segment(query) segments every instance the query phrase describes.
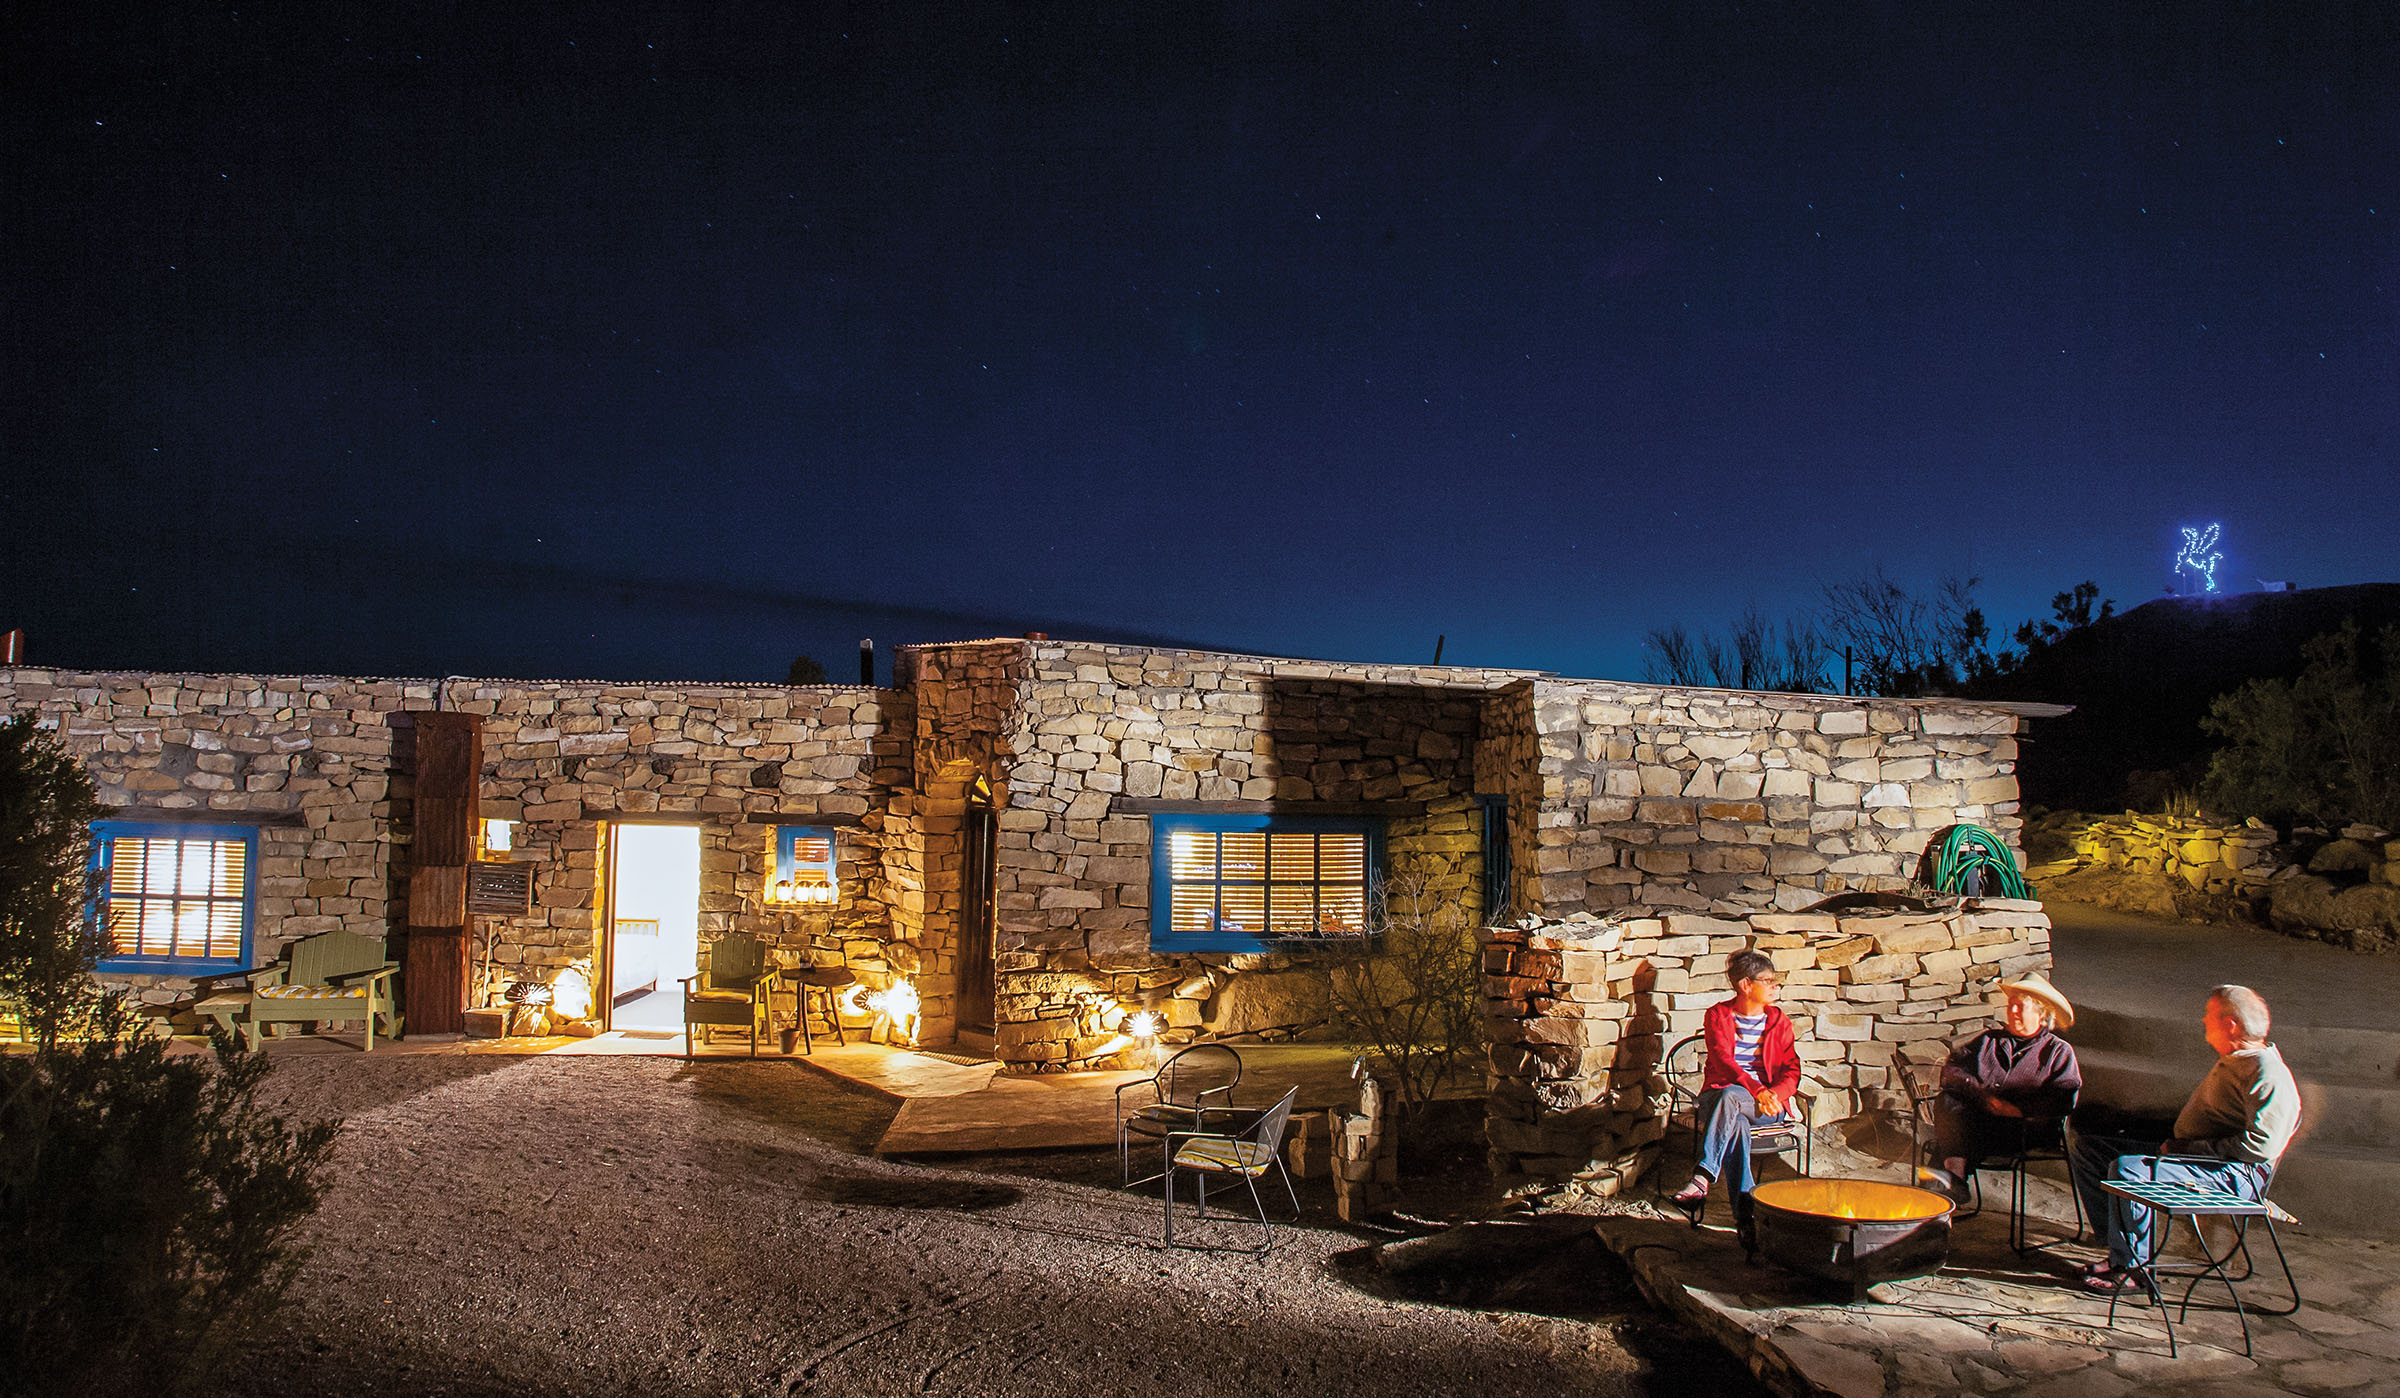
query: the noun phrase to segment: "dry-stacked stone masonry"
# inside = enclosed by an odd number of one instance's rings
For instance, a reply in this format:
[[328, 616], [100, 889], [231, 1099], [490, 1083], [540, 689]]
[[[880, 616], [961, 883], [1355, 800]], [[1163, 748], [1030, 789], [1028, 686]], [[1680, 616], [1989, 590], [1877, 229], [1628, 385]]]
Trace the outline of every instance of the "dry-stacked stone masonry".
[[[0, 669], [0, 707], [48, 720], [93, 776], [103, 802], [131, 819], [216, 822], [257, 828], [253, 962], [268, 960], [289, 940], [335, 928], [381, 938], [405, 928], [410, 829], [410, 712], [440, 708], [483, 715], [482, 814], [519, 822], [512, 858], [533, 865], [534, 910], [526, 917], [485, 920], [479, 963], [494, 986], [518, 978], [550, 979], [570, 965], [590, 971], [595, 953], [606, 828], [619, 820], [674, 819], [702, 826], [702, 939], [736, 929], [768, 938], [788, 960], [847, 958], [867, 975], [914, 973], [906, 946], [887, 945], [894, 889], [880, 854], [888, 787], [905, 755], [888, 730], [909, 713], [909, 695], [861, 688], [240, 676], [73, 672]], [[843, 822], [842, 903], [804, 916], [769, 910], [772, 823]], [[177, 977], [117, 976], [150, 1000], [172, 1000], [189, 984]]]
[[[945, 1043], [987, 1018], [996, 1052], [1017, 1071], [1109, 1066], [1127, 1047], [1128, 1015], [1155, 1011], [1172, 1040], [1273, 1038], [1309, 1031], [1319, 1016], [1306, 972], [1284, 954], [1200, 955], [1153, 950], [1150, 929], [1154, 821], [1178, 813], [1316, 815], [1369, 820], [1384, 833], [1388, 869], [1477, 921], [1685, 911], [1737, 916], [1805, 907], [1834, 892], [1902, 888], [1931, 831], [1963, 819], [2017, 839], [2016, 729], [2038, 706], [1760, 694], [1574, 680], [1520, 670], [1334, 663], [1173, 649], [1057, 642], [1037, 637], [900, 648], [894, 688], [184, 675], [0, 669], [0, 708], [35, 710], [88, 762], [107, 802], [142, 820], [200, 817], [259, 829], [254, 960], [296, 937], [332, 927], [385, 936], [406, 928], [412, 713], [441, 708], [482, 717], [482, 814], [521, 822], [511, 857], [534, 867], [534, 913], [485, 923], [489, 971], [475, 991], [591, 966], [602, 945], [609, 835], [625, 822], [673, 820], [703, 827], [702, 937], [740, 931], [768, 938], [782, 959], [848, 963], [871, 986], [906, 978], [923, 996], [922, 1042]], [[838, 825], [842, 902], [826, 912], [784, 913], [766, 903], [776, 823]], [[972, 894], [988, 831], [988, 905]], [[189, 983], [152, 977], [145, 993], [169, 998]]]
[[[932, 752], [987, 785], [998, 808], [996, 951], [1000, 1056], [1024, 1069], [1098, 1066], [1122, 1049], [1125, 1008], [1158, 1007], [1178, 1034], [1268, 1038], [1310, 1027], [1306, 974], [1278, 956], [1154, 954], [1149, 945], [1152, 818], [1179, 811], [1369, 812], [1385, 817], [1392, 875], [1426, 882], [1483, 919], [1636, 909], [1741, 911], [1803, 908], [1835, 892], [1904, 888], [1932, 831], [1967, 820], [2017, 839], [2016, 730], [2033, 706], [1681, 690], [1488, 669], [1351, 665], [1198, 652], [1015, 639], [903, 650], [901, 680], [918, 694], [919, 783]], [[1513, 877], [1506, 909], [1484, 888], [1480, 800], [1504, 801]]]
[[1532, 920], [1484, 933], [1487, 1006], [1493, 1031], [1488, 1127], [1492, 1168], [1505, 1183], [1597, 1196], [1613, 1195], [1651, 1168], [1662, 1136], [1669, 1085], [1659, 1069], [1676, 1042], [1699, 1031], [1704, 1009], [1729, 995], [1725, 959], [1737, 950], [1762, 950], [1783, 974], [1782, 1006], [1794, 1021], [1814, 1123], [1846, 1119], [1862, 1106], [1861, 1094], [1886, 1087], [1895, 1049], [1920, 1062], [1939, 1057], [1944, 1041], [1983, 1029], [1997, 1019], [1999, 980], [2050, 966], [2049, 922], [2034, 901], [1988, 899], [1929, 913], [1753, 913], [1736, 917], [1682, 914]]

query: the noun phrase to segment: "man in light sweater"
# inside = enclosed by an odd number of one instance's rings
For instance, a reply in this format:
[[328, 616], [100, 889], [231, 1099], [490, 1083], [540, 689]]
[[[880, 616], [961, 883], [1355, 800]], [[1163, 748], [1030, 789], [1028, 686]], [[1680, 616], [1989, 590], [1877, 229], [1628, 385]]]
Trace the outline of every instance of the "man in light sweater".
[[2085, 1268], [2085, 1284], [2093, 1290], [2113, 1291], [2142, 1282], [2139, 1264], [2153, 1253], [2154, 1210], [2100, 1190], [2102, 1180], [2151, 1180], [2207, 1184], [2255, 1200], [2263, 1197], [2275, 1164], [2296, 1133], [2302, 1116], [2298, 1087], [2277, 1049], [2267, 1039], [2272, 1021], [2265, 1000], [2246, 986], [2222, 985], [2210, 992], [2202, 1030], [2219, 1059], [2176, 1117], [2172, 1138], [2159, 1145], [2118, 1137], [2071, 1134], [2069, 1169], [2107, 1257]]

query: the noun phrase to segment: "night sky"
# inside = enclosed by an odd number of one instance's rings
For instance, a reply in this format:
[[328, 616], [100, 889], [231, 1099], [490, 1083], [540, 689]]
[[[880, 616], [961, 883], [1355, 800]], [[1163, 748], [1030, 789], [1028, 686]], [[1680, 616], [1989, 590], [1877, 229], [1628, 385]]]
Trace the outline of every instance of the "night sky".
[[1972, 573], [2003, 630], [2086, 576], [2126, 606], [2161, 593], [2180, 527], [2223, 521], [2226, 587], [2399, 578], [2400, 9], [2391, 6], [1132, 4], [656, 5], [535, 15], [531, 6], [15, 4], [5, 24], [0, 504], [10, 554], [0, 612], [42, 662], [210, 669], [774, 680], [804, 650], [847, 679], [855, 646], [1027, 631], [1350, 659], [1445, 660], [1640, 678], [1645, 630], [1809, 603], [1823, 583], [1879, 565], [1908, 586]]

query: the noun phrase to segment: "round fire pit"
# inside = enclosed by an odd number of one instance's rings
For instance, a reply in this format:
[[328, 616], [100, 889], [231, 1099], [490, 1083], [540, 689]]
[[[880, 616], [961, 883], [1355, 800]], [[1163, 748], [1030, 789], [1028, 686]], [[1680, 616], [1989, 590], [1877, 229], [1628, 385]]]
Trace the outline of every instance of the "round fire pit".
[[1853, 1300], [1864, 1299], [1868, 1288], [1878, 1282], [1928, 1275], [1939, 1270], [1946, 1258], [1954, 1204], [1942, 1194], [1909, 1186], [1865, 1180], [1803, 1178], [1760, 1184], [1753, 1194], [1758, 1249], [1780, 1266], [1846, 1288]]

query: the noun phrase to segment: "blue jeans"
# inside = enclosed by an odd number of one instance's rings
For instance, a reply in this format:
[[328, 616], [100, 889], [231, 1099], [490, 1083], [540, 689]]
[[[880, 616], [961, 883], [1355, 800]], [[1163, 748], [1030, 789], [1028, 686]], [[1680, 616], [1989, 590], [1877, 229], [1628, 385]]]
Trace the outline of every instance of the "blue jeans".
[[1761, 1121], [1785, 1118], [1763, 1118], [1751, 1093], [1737, 1085], [1703, 1091], [1697, 1100], [1696, 1117], [1700, 1138], [1697, 1165], [1713, 1179], [1727, 1179], [1729, 1192], [1736, 1196], [1750, 1194], [1755, 1182], [1749, 1142], [1750, 1127]]
[[2265, 1166], [2244, 1162], [2159, 1157], [2159, 1143], [2123, 1137], [2085, 1135], [2069, 1131], [2070, 1175], [2113, 1269], [2150, 1261], [2160, 1241], [2154, 1231], [2159, 1221], [2156, 1210], [2101, 1190], [2103, 1180], [2149, 1180], [2179, 1183], [2205, 1183], [2255, 1201], [2263, 1196], [2269, 1176]]

